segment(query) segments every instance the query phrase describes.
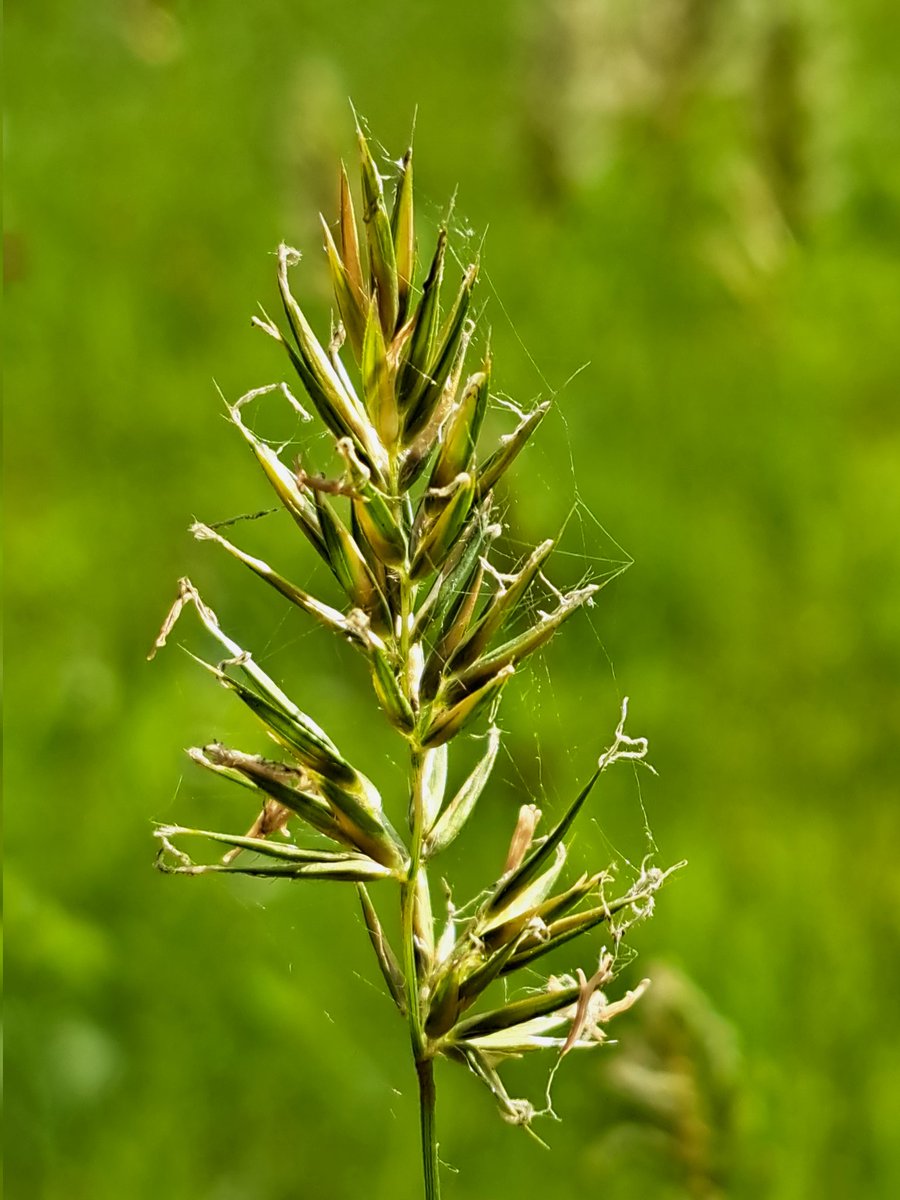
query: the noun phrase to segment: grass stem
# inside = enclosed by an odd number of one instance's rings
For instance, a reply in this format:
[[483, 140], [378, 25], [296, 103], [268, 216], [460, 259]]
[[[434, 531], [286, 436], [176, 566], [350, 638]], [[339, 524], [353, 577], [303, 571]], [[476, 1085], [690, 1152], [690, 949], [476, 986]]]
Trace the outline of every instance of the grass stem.
[[434, 1063], [432, 1058], [428, 1057], [417, 1061], [416, 1065], [419, 1087], [421, 1131], [425, 1192], [425, 1200], [440, 1200], [440, 1191], [438, 1145], [436, 1138], [435, 1117], [436, 1092], [434, 1082]]

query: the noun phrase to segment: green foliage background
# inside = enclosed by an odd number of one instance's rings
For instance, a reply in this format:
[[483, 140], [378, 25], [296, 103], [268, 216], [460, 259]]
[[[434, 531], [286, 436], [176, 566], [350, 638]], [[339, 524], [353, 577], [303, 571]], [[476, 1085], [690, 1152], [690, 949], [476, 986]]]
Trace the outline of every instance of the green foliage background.
[[[166, 879], [152, 871], [151, 819], [247, 826], [250, 814], [188, 772], [182, 746], [257, 735], [177, 649], [150, 668], [143, 659], [182, 572], [192, 575], [233, 633], [290, 682], [297, 697], [402, 805], [392, 735], [375, 723], [368, 686], [341, 649], [184, 531], [191, 516], [216, 520], [268, 504], [262, 479], [224, 420], [212, 379], [230, 396], [282, 376], [281, 358], [246, 322], [258, 300], [274, 308], [274, 248], [282, 237], [307, 251], [294, 288], [327, 321], [316, 211], [334, 212], [336, 158], [353, 155], [349, 96], [397, 156], [418, 104], [417, 183], [433, 221], [458, 182], [457, 222], [488, 233], [484, 257], [494, 288], [484, 287], [500, 387], [525, 403], [559, 385], [588, 360], [514, 474], [509, 522], [516, 539], [546, 537], [577, 497], [569, 570], [611, 552], [594, 516], [637, 561], [558, 641], [504, 709], [511, 755], [448, 869], [472, 889], [494, 876], [517, 804], [531, 798], [557, 812], [609, 738], [623, 691], [632, 697], [630, 731], [649, 735], [659, 779], [640, 780], [661, 863], [690, 859], [636, 939], [643, 956], [628, 978], [660, 959], [686, 973], [732, 1030], [741, 1056], [729, 1075], [731, 1116], [707, 1121], [723, 1195], [785, 1199], [900, 1195], [897, 744], [900, 731], [900, 420], [897, 409], [900, 152], [897, 9], [879, 2], [582, 4], [572, 0], [367, 4], [31, 0], [7, 5], [6, 229], [9, 548], [8, 866], [8, 1179], [17, 1198], [232, 1200], [418, 1195], [415, 1093], [403, 1029], [382, 994], [349, 889]], [[446, 1196], [712, 1196], [610, 1088], [608, 1051], [564, 1064], [553, 1097], [564, 1124], [544, 1124], [551, 1155], [499, 1121], [476, 1082], [448, 1067], [438, 1081]], [[586, 861], [645, 852], [637, 779], [624, 769], [598, 795], [579, 842]], [[240, 534], [304, 584], [310, 555], [288, 527], [261, 521]], [[524, 1071], [520, 1086], [540, 1095], [540, 1075]]]

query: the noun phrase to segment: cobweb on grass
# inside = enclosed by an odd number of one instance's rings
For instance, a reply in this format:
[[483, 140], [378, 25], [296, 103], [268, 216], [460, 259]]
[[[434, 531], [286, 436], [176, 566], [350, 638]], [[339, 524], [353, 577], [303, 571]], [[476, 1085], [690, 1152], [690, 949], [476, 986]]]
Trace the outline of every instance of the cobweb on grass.
[[[483, 307], [493, 307], [509, 331], [539, 391], [524, 404], [501, 391], [491, 398], [494, 408], [510, 408], [518, 417], [547, 398], [555, 400], [544, 426], [556, 420], [563, 431], [568, 469], [564, 488], [560, 478], [558, 458], [545, 451], [540, 429], [522, 456], [528, 467], [517, 466], [520, 487], [523, 470], [527, 470], [530, 487], [539, 479], [549, 495], [567, 491], [571, 502], [564, 522], [574, 533], [561, 539], [547, 566], [547, 575], [569, 575], [560, 586], [573, 587], [588, 582], [605, 584], [624, 572], [634, 563], [633, 557], [602, 522], [578, 485], [579, 473], [586, 465], [576, 463], [575, 446], [566, 410], [574, 382], [590, 367], [590, 361], [573, 362], [566, 376], [558, 382], [551, 380], [526, 342], [494, 282], [491, 272], [482, 264], [480, 273], [490, 297]], [[562, 727], [562, 711], [547, 654], [538, 654], [516, 680], [518, 687], [529, 689], [534, 697], [533, 709], [541, 714], [543, 727], [535, 727], [535, 763], [542, 792], [557, 805], [566, 797], [557, 791], [552, 781], [545, 781], [541, 742], [548, 740], [547, 717], [556, 723], [556, 743], [566, 745], [568, 731]], [[615, 592], [601, 591], [594, 602], [585, 605], [562, 636], [576, 636], [577, 622], [586, 622], [596, 653], [596, 665], [607, 674], [616, 695], [612, 713], [621, 705], [623, 695], [613, 661], [599, 628], [606, 606], [615, 606]], [[470, 220], [460, 213], [455, 192], [449, 210], [430, 205], [432, 214], [449, 224], [448, 248], [461, 272], [475, 257], [481, 258], [489, 230], [479, 234]], [[645, 859], [658, 852], [643, 796], [639, 769], [632, 767], [641, 819]], [[595, 819], [591, 819], [614, 857], [637, 875], [642, 867], [610, 842]], [[521, 556], [533, 549], [533, 544], [504, 534], [503, 546]], [[592, 745], [586, 755], [573, 748], [569, 759], [576, 772], [591, 760]], [[547, 597], [534, 587], [528, 600], [533, 617]], [[507, 759], [523, 784], [527, 783], [507, 746]], [[539, 529], [536, 536], [553, 536], [555, 529]], [[593, 684], [588, 695], [600, 693], [601, 689]], [[563, 788], [570, 788], [571, 780], [563, 782]]]
[[[481, 277], [490, 297], [490, 304], [506, 326], [540, 392], [525, 406], [502, 393], [492, 398], [495, 406], [512, 408], [517, 415], [550, 397], [555, 401], [546, 422], [557, 421], [562, 431], [568, 471], [563, 489], [558, 457], [547, 452], [539, 432], [522, 457], [527, 466], [518, 465], [518, 486], [525, 470], [531, 488], [539, 479], [550, 494], [566, 490], [570, 498], [565, 535], [549, 560], [545, 582], [552, 591], [559, 576], [570, 576], [557, 586], [570, 587], [610, 581], [632, 566], [634, 559], [597, 516], [579, 485], [579, 465], [566, 409], [570, 388], [590, 363], [573, 363], [569, 374], [559, 382], [550, 380], [518, 329], [488, 270], [482, 266]], [[552, 668], [552, 652], [537, 654], [515, 680], [524, 710], [540, 715], [533, 728], [532, 774], [536, 776], [538, 796], [548, 799], [550, 812], [557, 812], [570, 799], [575, 781], [583, 777], [596, 755], [598, 744], [583, 745], [581, 730], [573, 745], [567, 707], [561, 701]], [[613, 660], [600, 630], [604, 612], [615, 606], [616, 590], [602, 592], [575, 617], [563, 636], [582, 636], [586, 627], [593, 650], [590, 663], [583, 663], [588, 706], [596, 713], [606, 708], [596, 672], [607, 675], [618, 708], [624, 699]], [[642, 852], [635, 861], [611, 840], [595, 816], [588, 817], [615, 873], [623, 868], [633, 881], [639, 879], [658, 853], [642, 789], [638, 762], [631, 764], [641, 829]], [[448, 244], [461, 271], [480, 253], [485, 239], [479, 239], [471, 223], [459, 218], [455, 196], [449, 219], [453, 235]], [[534, 796], [534, 782], [523, 768], [520, 752], [515, 754], [505, 738], [506, 765], [525, 796]], [[558, 780], [545, 769], [545, 746], [568, 747], [568, 768]], [[556, 1058], [547, 1077], [543, 1107], [532, 1114], [556, 1119], [551, 1092], [563, 1057]], [[616, 974], [638, 955], [611, 930]], [[532, 543], [504, 535], [503, 546], [521, 556], [533, 549]], [[606, 721], [597, 717], [588, 736], [603, 738]], [[544, 596], [534, 587], [529, 602], [532, 610], [540, 608]], [[554, 529], [537, 529], [536, 536], [553, 536]], [[535, 972], [535, 985], [545, 981]]]

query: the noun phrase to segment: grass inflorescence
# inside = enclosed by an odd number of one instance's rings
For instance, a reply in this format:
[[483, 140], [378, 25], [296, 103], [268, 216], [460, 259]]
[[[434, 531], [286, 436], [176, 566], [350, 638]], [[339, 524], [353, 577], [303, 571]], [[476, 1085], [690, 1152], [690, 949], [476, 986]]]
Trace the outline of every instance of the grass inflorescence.
[[[439, 928], [433, 913], [429, 870], [473, 816], [490, 780], [501, 738], [497, 715], [502, 694], [517, 672], [584, 604], [591, 604], [605, 579], [563, 593], [550, 584], [547, 610], [531, 602], [558, 540], [544, 540], [511, 571], [501, 572], [490, 557], [501, 530], [494, 489], [538, 427], [551, 402], [536, 405], [493, 449], [481, 450], [480, 434], [491, 391], [491, 353], [486, 347], [475, 357], [477, 322], [471, 314], [479, 263], [467, 265], [454, 285], [448, 285], [448, 230], [440, 229], [432, 256], [420, 269], [415, 235], [412, 150], [404, 156], [390, 205], [366, 136], [358, 131], [361, 183], [358, 206], [342, 169], [338, 223], [321, 222], [338, 318], [327, 345], [318, 338], [292, 293], [289, 275], [297, 253], [282, 245], [278, 255], [278, 282], [284, 322], [255, 317], [255, 324], [279, 344], [332, 443], [334, 475], [323, 478], [291, 462], [255, 433], [244, 414], [263, 388], [229, 405], [230, 419], [304, 539], [333, 576], [342, 600], [335, 605], [315, 597], [208, 525], [194, 524], [195, 537], [212, 541], [314, 620], [354, 647], [368, 666], [375, 702], [407, 745], [409, 787], [403, 822], [390, 820], [377, 786], [228, 634], [192, 583], [184, 578], [153, 651], [162, 646], [183, 609], [190, 605], [223, 656], [202, 666], [256, 716], [275, 746], [269, 757], [214, 743], [188, 751], [195, 764], [246, 789], [256, 815], [246, 834], [234, 834], [170, 824], [158, 827], [161, 869], [177, 875], [229, 874], [345, 882], [356, 886], [364, 920], [387, 990], [408, 1028], [420, 1088], [426, 1197], [439, 1195], [434, 1068], [438, 1057], [462, 1064], [491, 1091], [504, 1118], [529, 1128], [536, 1110], [509, 1095], [498, 1071], [504, 1060], [547, 1047], [560, 1056], [604, 1042], [608, 1022], [638, 1000], [648, 981], [611, 1000], [616, 949], [631, 924], [648, 913], [667, 873], [648, 865], [618, 893], [609, 868], [564, 880], [567, 836], [603, 772], [620, 760], [644, 761], [648, 744], [625, 733], [626, 701], [613, 740], [564, 814], [544, 836], [538, 836], [540, 811], [532, 802], [521, 806], [501, 875], [460, 913], [448, 911]], [[533, 982], [544, 955], [598, 927], [606, 927], [609, 945], [591, 971]], [[459, 789], [447, 794], [450, 744], [487, 724], [483, 753]], [[377, 910], [391, 888], [400, 909], [400, 945], [392, 944]], [[220, 849], [216, 861], [194, 861], [189, 848], [199, 841]], [[529, 983], [512, 998], [500, 984], [527, 970]], [[287, 385], [280, 385], [286, 403], [303, 411]]]

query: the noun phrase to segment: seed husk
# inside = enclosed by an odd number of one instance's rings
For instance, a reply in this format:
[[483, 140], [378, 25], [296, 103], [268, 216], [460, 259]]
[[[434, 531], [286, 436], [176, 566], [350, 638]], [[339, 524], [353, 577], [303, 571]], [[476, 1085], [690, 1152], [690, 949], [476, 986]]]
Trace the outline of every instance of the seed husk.
[[401, 163], [391, 220], [391, 226], [394, 243], [398, 288], [398, 326], [405, 322], [415, 268], [415, 229], [414, 225], [412, 148], [408, 148]]
[[191, 828], [178, 825], [160, 825], [155, 832], [157, 837], [169, 839], [177, 837], [196, 837], [242, 850], [250, 851], [263, 856], [294, 863], [348, 863], [355, 864], [360, 861], [359, 855], [305, 848], [286, 842], [271, 842], [261, 838], [234, 835], [208, 830]]
[[159, 866], [165, 873], [186, 875], [223, 874], [233, 874], [264, 878], [317, 879], [338, 882], [369, 882], [391, 878], [392, 872], [383, 866], [363, 857], [340, 862], [310, 862], [294, 864], [248, 865], [218, 864], [189, 864], [167, 865], [160, 862]]
[[472, 575], [465, 583], [447, 617], [440, 636], [427, 659], [422, 681], [423, 693], [431, 698], [437, 694], [445, 666], [452, 658], [469, 631], [474, 613], [479, 601], [485, 570], [483, 562], [476, 562]]
[[360, 849], [357, 845], [346, 837], [323, 797], [312, 790], [312, 782], [295, 769], [281, 763], [272, 762], [256, 755], [250, 755], [213, 743], [203, 748], [189, 751], [192, 761], [210, 771], [241, 783], [283, 805], [318, 832], [333, 840]]
[[373, 684], [381, 706], [391, 723], [404, 733], [410, 733], [415, 727], [415, 714], [404, 692], [393, 666], [384, 650], [375, 643], [371, 649], [371, 659]]
[[478, 931], [486, 934], [503, 930], [498, 936], [499, 941], [516, 935], [536, 912], [540, 905], [549, 895], [565, 863], [566, 857], [565, 845], [558, 844], [549, 866], [524, 886], [513, 891], [503, 906], [492, 904], [489, 911], [478, 923]]
[[489, 918], [495, 913], [505, 910], [514, 899], [522, 895], [536, 877], [540, 874], [549, 858], [554, 854], [586, 801], [603, 770], [599, 765], [560, 821], [546, 838], [538, 845], [518, 868], [501, 882], [485, 908], [485, 917]]
[[498, 591], [487, 606], [477, 623], [452, 656], [449, 668], [451, 672], [460, 672], [478, 658], [507, 621], [513, 617], [532, 583], [556, 545], [554, 539], [549, 539], [540, 544], [502, 591]]
[[466, 1019], [458, 1023], [447, 1037], [456, 1044], [477, 1039], [530, 1021], [536, 1018], [556, 1013], [576, 1003], [580, 994], [580, 986], [567, 986], [533, 995], [504, 1006]]
[[406, 1000], [404, 992], [404, 978], [402, 970], [385, 933], [364, 884], [360, 883], [357, 888], [366, 928], [389, 993], [403, 1016], [406, 1014]]
[[358, 301], [362, 306], [365, 294], [357, 225], [351, 191], [346, 169], [342, 163], [340, 179], [340, 218], [341, 256], [346, 269], [348, 278], [355, 291]]
[[[350, 439], [340, 439], [336, 447], [345, 460], [355, 493], [352, 505], [353, 516], [361, 530], [365, 541], [371, 547], [380, 563], [396, 567], [405, 562], [407, 555], [407, 543], [405, 534], [396, 514], [396, 503], [372, 483], [368, 469], [359, 459]], [[377, 574], [374, 580], [379, 591], [383, 591]], [[365, 558], [364, 547], [357, 544]]]
[[499, 693], [514, 673], [515, 668], [511, 665], [501, 669], [497, 674], [448, 709], [440, 711], [427, 726], [422, 741], [423, 747], [427, 748], [440, 745], [463, 731], [486, 706], [495, 700]]
[[447, 240], [446, 229], [440, 229], [438, 236], [435, 253], [423, 286], [423, 293], [413, 319], [413, 329], [406, 346], [398, 387], [401, 405], [407, 409], [424, 387], [434, 355], [434, 348], [439, 320], [439, 298], [442, 281]]
[[432, 858], [447, 848], [459, 834], [472, 814], [479, 799], [490, 777], [500, 745], [500, 732], [497, 726], [492, 725], [488, 731], [486, 751], [466, 780], [430, 829], [425, 841], [425, 853]]
[[471, 376], [442, 433], [441, 443], [429, 483], [429, 489], [441, 489], [449, 485], [458, 474], [470, 469], [487, 405], [490, 365], [487, 361], [483, 370]]
[[381, 323], [377, 291], [372, 298], [365, 319], [361, 361], [361, 370], [365, 403], [371, 419], [384, 445], [390, 448], [396, 443], [400, 429], [400, 416], [396, 401], [394, 372], [389, 361], [384, 332]]
[[478, 264], [473, 264], [465, 272], [459, 293], [438, 337], [433, 360], [410, 397], [406, 414], [404, 428], [404, 439], [408, 445], [427, 424], [441, 398], [444, 386], [454, 366], [458, 350], [462, 341], [472, 293], [478, 273]]
[[442, 745], [424, 752], [419, 774], [421, 791], [420, 798], [424, 828], [429, 831], [436, 821], [442, 808], [446, 786], [448, 763], [448, 750], [446, 745]]
[[413, 636], [416, 641], [442, 628], [451, 608], [458, 603], [460, 590], [464, 590], [479, 557], [491, 539], [496, 536], [500, 528], [489, 523], [489, 501], [486, 500], [471, 512], [463, 529], [447, 556], [436, 578], [418, 609], [413, 623]]
[[513, 432], [502, 439], [499, 448], [490, 455], [478, 470], [476, 492], [479, 499], [493, 490], [498, 482], [519, 455], [551, 407], [551, 401], [545, 401], [525, 417]]
[[313, 502], [298, 486], [294, 473], [282, 462], [277, 453], [255, 436], [244, 423], [239, 413], [240, 401], [229, 409], [232, 420], [252, 449], [260, 465], [282, 504], [323, 559], [327, 560], [327, 553]]
[[277, 591], [294, 604], [317, 619], [322, 625], [352, 642], [365, 644], [358, 630], [342, 613], [307, 593], [279, 575], [264, 561], [247, 554], [210, 527], [196, 522], [190, 530], [198, 540], [213, 540], [223, 547], [227, 552], [272, 586]]
[[338, 436], [351, 436], [369, 461], [381, 472], [387, 467], [387, 457], [359, 399], [348, 391], [291, 292], [287, 277], [291, 253], [288, 247], [282, 246], [279, 252], [279, 286], [284, 310], [295, 341], [296, 351], [285, 341], [285, 345], [311, 400], [328, 428]]
[[452, 493], [440, 512], [434, 516], [421, 535], [414, 551], [411, 569], [411, 579], [417, 581], [438, 569], [444, 560], [461, 530], [471, 507], [474, 496], [474, 478], [462, 472], [450, 486]]
[[392, 338], [398, 322], [398, 285], [397, 268], [392, 231], [385, 204], [382, 180], [373, 159], [365, 136], [358, 130], [363, 202], [363, 217], [369, 256], [370, 279], [373, 292], [377, 292], [380, 317], [385, 339]]
[[504, 666], [518, 663], [547, 643], [555, 634], [561, 625], [583, 604], [589, 602], [601, 585], [590, 585], [567, 594], [552, 613], [544, 614], [535, 625], [456, 674], [449, 695], [451, 699], [461, 692], [479, 684]]
[[383, 596], [361, 549], [337, 514], [323, 491], [315, 491], [316, 511], [331, 569], [354, 606], [361, 609], [379, 625], [389, 624], [390, 618]]
[[361, 358], [366, 318], [366, 310], [359, 290], [354, 284], [335, 244], [331, 230], [324, 216], [320, 216], [324, 238], [324, 245], [339, 315], [354, 355], [358, 362]]

